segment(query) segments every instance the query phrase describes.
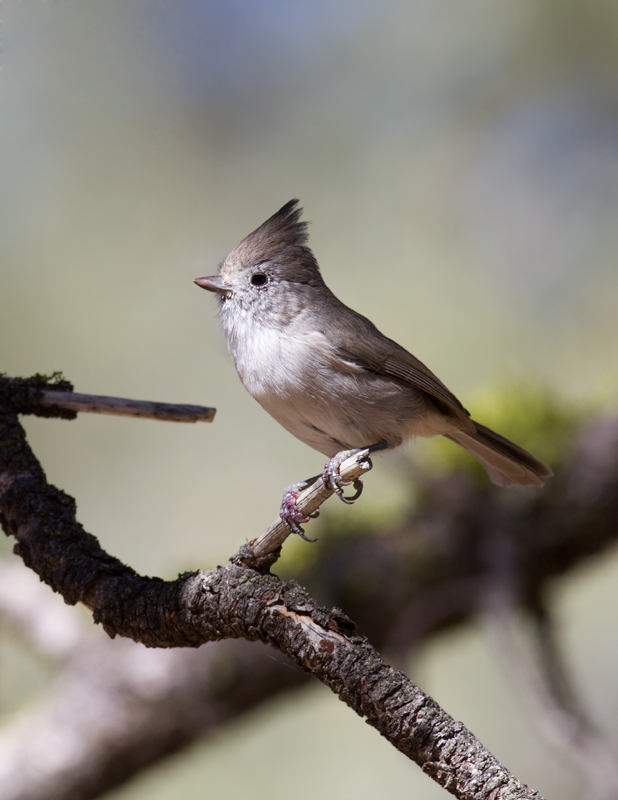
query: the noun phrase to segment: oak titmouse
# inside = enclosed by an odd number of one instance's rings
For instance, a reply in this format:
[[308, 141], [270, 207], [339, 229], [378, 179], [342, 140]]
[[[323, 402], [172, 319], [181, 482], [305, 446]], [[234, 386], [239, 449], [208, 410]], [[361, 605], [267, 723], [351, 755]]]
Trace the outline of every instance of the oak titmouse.
[[[500, 486], [523, 485], [543, 486], [545, 478], [553, 474], [549, 467], [518, 446], [471, 419], [462, 404], [422, 362], [380, 332], [369, 320], [343, 304], [326, 286], [313, 253], [307, 245], [307, 222], [301, 222], [297, 199], [289, 202], [247, 237], [224, 259], [218, 275], [196, 279], [196, 284], [217, 294], [223, 328], [238, 374], [249, 393], [290, 433], [330, 458], [341, 452], [361, 448], [394, 449], [412, 437], [443, 435], [469, 450], [485, 466], [492, 482]], [[342, 497], [336, 471], [341, 459], [334, 459], [325, 474]]]

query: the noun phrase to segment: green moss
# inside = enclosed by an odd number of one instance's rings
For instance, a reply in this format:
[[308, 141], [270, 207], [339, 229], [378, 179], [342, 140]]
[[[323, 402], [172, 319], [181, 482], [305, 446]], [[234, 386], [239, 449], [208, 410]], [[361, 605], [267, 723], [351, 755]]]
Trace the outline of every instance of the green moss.
[[54, 371], [50, 376], [38, 373], [34, 376], [37, 381], [42, 386], [57, 386], [62, 383], [67, 382], [63, 375], [62, 371]]

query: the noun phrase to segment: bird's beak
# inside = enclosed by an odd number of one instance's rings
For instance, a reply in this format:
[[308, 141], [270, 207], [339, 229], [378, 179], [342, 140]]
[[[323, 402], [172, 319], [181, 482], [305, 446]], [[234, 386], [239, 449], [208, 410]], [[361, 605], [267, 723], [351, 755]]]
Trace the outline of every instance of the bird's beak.
[[229, 294], [232, 288], [228, 286], [219, 275], [197, 278], [193, 282], [206, 290], [220, 294]]

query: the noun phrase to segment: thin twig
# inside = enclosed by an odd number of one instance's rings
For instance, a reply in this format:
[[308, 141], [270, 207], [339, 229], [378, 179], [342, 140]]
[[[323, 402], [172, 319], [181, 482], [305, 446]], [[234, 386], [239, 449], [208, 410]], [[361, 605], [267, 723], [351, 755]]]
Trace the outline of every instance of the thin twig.
[[147, 418], [168, 421], [191, 423], [200, 422], [212, 422], [216, 412], [215, 408], [190, 405], [143, 401], [112, 397], [91, 395], [45, 389], [46, 390], [32, 390], [33, 395], [38, 394], [37, 401], [44, 408], [58, 407], [69, 411], [95, 413], [123, 416]]
[[[292, 532], [280, 517], [278, 518], [258, 537], [243, 548], [233, 560], [237, 563], [250, 563], [277, 551], [277, 550]], [[301, 492], [296, 502], [296, 507], [303, 516], [308, 517], [315, 513], [324, 502], [334, 494], [334, 489], [328, 487], [320, 476], [311, 486]], [[368, 450], [364, 450], [351, 456], [342, 463], [339, 470], [342, 480], [352, 483], [373, 468]]]

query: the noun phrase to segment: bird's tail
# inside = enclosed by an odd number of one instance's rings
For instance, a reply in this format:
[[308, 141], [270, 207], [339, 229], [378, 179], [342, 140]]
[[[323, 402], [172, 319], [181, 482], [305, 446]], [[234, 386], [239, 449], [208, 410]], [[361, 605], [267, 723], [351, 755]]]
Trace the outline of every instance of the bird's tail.
[[474, 421], [477, 433], [470, 433], [458, 432], [454, 434], [447, 434], [446, 437], [459, 444], [475, 456], [483, 465], [486, 469], [492, 482], [497, 485], [506, 487], [515, 485], [532, 486], [543, 486], [546, 478], [552, 476], [553, 472], [549, 467], [515, 444], [486, 427]]

